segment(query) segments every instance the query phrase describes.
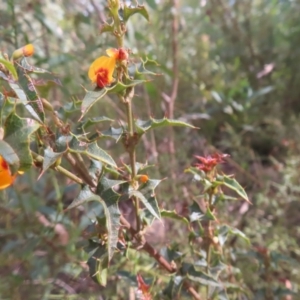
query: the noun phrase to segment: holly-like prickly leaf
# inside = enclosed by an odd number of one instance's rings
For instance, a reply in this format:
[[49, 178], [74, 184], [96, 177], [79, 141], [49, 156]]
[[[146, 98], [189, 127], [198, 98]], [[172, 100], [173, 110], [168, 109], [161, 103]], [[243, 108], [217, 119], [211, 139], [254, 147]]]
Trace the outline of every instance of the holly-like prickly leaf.
[[116, 164], [110, 155], [105, 151], [98, 146], [97, 142], [91, 142], [91, 143], [84, 141], [79, 140], [79, 136], [70, 135], [68, 136], [62, 136], [58, 138], [56, 142], [57, 148], [59, 152], [63, 152], [67, 150], [67, 149], [71, 152], [75, 153], [84, 154], [88, 156], [92, 159], [94, 159], [106, 164], [110, 165], [117, 168]]
[[14, 79], [17, 80], [18, 78], [17, 72], [14, 66], [10, 61], [5, 59], [0, 52], [0, 63], [4, 65], [4, 66], [11, 74]]
[[41, 74], [44, 73], [52, 73], [44, 69], [35, 67], [35, 66], [30, 65], [25, 57], [23, 57], [20, 62], [20, 66], [25, 70], [28, 72], [37, 73]]
[[77, 99], [76, 97], [73, 97], [71, 102], [66, 103], [65, 105], [58, 110], [58, 112], [62, 119], [63, 118], [67, 118], [70, 116], [74, 115], [74, 113], [78, 112], [82, 109], [81, 108], [82, 101]]
[[140, 5], [138, 5], [134, 7], [125, 5], [124, 4], [123, 17], [124, 22], [127, 22], [129, 18], [133, 15], [137, 13], [141, 14], [148, 22], [149, 20], [149, 16], [148, 12], [145, 7], [146, 6]]
[[215, 286], [219, 286], [223, 285], [221, 284], [212, 276], [201, 271], [196, 270], [194, 266], [190, 264], [184, 263], [183, 264], [182, 269], [184, 273], [186, 272], [186, 277], [192, 281], [197, 282], [204, 285]]
[[47, 147], [44, 151], [44, 157], [42, 171], [40, 175], [39, 174], [39, 178], [43, 175], [45, 171], [53, 165], [59, 160], [60, 160], [64, 152], [54, 152], [51, 147]]
[[216, 219], [215, 217], [209, 208], [206, 208], [206, 212], [195, 200], [192, 205], [189, 207], [190, 211], [190, 215], [189, 216], [190, 222], [206, 220], [211, 220], [215, 221]]
[[178, 297], [180, 297], [182, 285], [184, 281], [185, 277], [181, 276], [172, 276], [170, 280], [167, 287], [164, 289], [163, 294], [171, 300], [174, 299], [181, 299]]
[[26, 118], [19, 118], [16, 114], [12, 113], [7, 118], [5, 122], [4, 129], [4, 141], [8, 143], [12, 147], [19, 158], [20, 162], [20, 170], [24, 171], [30, 168], [32, 164], [32, 157], [30, 151], [29, 145], [30, 139], [30, 135], [36, 131], [41, 125], [32, 119]]
[[222, 182], [222, 184], [234, 191], [241, 197], [248, 202], [251, 203], [248, 198], [248, 197], [244, 189], [234, 178], [224, 175], [218, 175], [216, 180]]
[[162, 180], [158, 180], [150, 179], [139, 187], [138, 190], [130, 190], [129, 192], [130, 196], [134, 196], [141, 200], [141, 201], [144, 205], [149, 213], [154, 217], [158, 219], [162, 218], [161, 217], [160, 212], [155, 194], [154, 190], [158, 185], [161, 181]]
[[93, 178], [91, 179], [97, 180], [100, 174], [103, 167], [102, 163], [96, 160], [91, 159], [91, 163], [88, 170], [90, 175]]
[[106, 248], [105, 245], [99, 245], [90, 257], [87, 263], [89, 267], [89, 272], [91, 277], [94, 281], [100, 285], [105, 286], [106, 286], [107, 282], [107, 276], [109, 259], [108, 258], [108, 253]]
[[161, 248], [159, 252], [160, 252], [161, 255], [169, 262], [181, 260], [182, 257], [183, 259], [184, 254], [178, 251], [178, 245], [176, 244], [169, 245], [171, 246]]
[[107, 137], [115, 139], [117, 142], [120, 139], [124, 131], [122, 127], [118, 128], [110, 127], [109, 129], [102, 131], [100, 137]]
[[26, 95], [28, 100], [28, 104], [27, 105], [31, 106], [37, 114], [42, 123], [45, 119], [43, 104], [38, 94], [33, 81], [30, 77], [26, 72], [26, 71], [23, 67], [19, 66], [18, 65], [17, 70], [19, 78], [18, 83], [23, 90]]
[[164, 218], [170, 218], [176, 220], [182, 221], [185, 225], [189, 226], [189, 221], [185, 217], [178, 215], [176, 211], [175, 210], [171, 211], [166, 210], [162, 210], [161, 213], [161, 217]]
[[199, 168], [193, 167], [189, 167], [189, 168], [184, 170], [185, 173], [191, 173], [193, 175], [193, 179], [196, 181], [203, 181], [206, 177], [206, 175], [203, 171], [198, 169]]
[[100, 100], [107, 94], [108, 90], [105, 88], [104, 88], [99, 91], [86, 91], [86, 94], [82, 102], [81, 107], [81, 115], [80, 119], [84, 118], [83, 117], [88, 111], [96, 102]]
[[134, 80], [128, 79], [126, 83], [127, 84], [125, 84], [121, 82], [117, 82], [115, 85], [110, 88], [108, 88], [108, 92], [111, 93], [121, 94], [122, 95], [128, 88], [133, 87], [135, 86], [143, 83], [147, 81], [145, 80]]
[[22, 88], [18, 84], [14, 82], [10, 82], [9, 84], [16, 94], [19, 100], [25, 107], [34, 119], [39, 122], [42, 123], [42, 121], [39, 115], [35, 110], [30, 104], [30, 101], [29, 103], [26, 95]]
[[223, 270], [228, 269], [228, 266], [223, 263], [220, 261], [218, 261], [214, 266], [209, 268], [210, 272], [210, 274], [216, 278], [219, 278], [220, 275]]
[[87, 91], [86, 89], [86, 94], [82, 102], [81, 107], [81, 114], [80, 121], [83, 117], [95, 103], [104, 98], [105, 95], [109, 93], [123, 94], [128, 87], [133, 87], [146, 81], [144, 80], [127, 80], [129, 81], [125, 84], [124, 84], [118, 81], [117, 83], [110, 87], [105, 87], [100, 90], [96, 91]]
[[3, 158], [8, 164], [11, 172], [13, 176], [17, 171], [18, 171], [20, 163], [19, 159], [16, 153], [12, 147], [7, 143], [3, 140], [0, 140], [0, 154]]
[[0, 94], [0, 116], [1, 124], [7, 117], [9, 115], [14, 111], [15, 111], [16, 102], [17, 102], [15, 98], [5, 97], [1, 92]]
[[220, 245], [223, 246], [227, 239], [229, 234], [231, 234], [236, 235], [240, 237], [244, 240], [249, 244], [250, 244], [250, 240], [249, 239], [243, 232], [236, 228], [231, 227], [227, 225], [224, 225], [220, 227], [218, 231], [218, 237]]
[[145, 121], [141, 120], [137, 120], [135, 121], [136, 129], [137, 133], [142, 134], [143, 134], [149, 130], [155, 128], [169, 126], [176, 126], [187, 127], [195, 129], [196, 127], [187, 123], [181, 121], [164, 118], [162, 119], [155, 119], [151, 118], [150, 120]]
[[[111, 181], [103, 177], [98, 186], [97, 195], [90, 190], [89, 186], [85, 185], [76, 199], [68, 206], [67, 211], [73, 208], [91, 201], [98, 201], [103, 207], [105, 216], [105, 220], [107, 232], [107, 243], [108, 259], [110, 260], [112, 257], [118, 241], [118, 234], [120, 223], [120, 214], [118, 206], [118, 202], [120, 195], [113, 190], [111, 184]], [[114, 181], [112, 184], [117, 184]]]
[[100, 34], [106, 32], [113, 32], [114, 28], [113, 24], [111, 24], [105, 23], [101, 25], [100, 30]]
[[[151, 215], [158, 219], [160, 219], [160, 217], [158, 213], [159, 212], [156, 201], [151, 203], [149, 203], [148, 199], [140, 192], [136, 190], [132, 190], [131, 192], [130, 190], [129, 196], [131, 197], [133, 196], [139, 199], [144, 205]], [[153, 208], [153, 204], [155, 205]]]
[[87, 120], [83, 122], [82, 127], [83, 128], [86, 130], [89, 127], [96, 124], [104, 122], [113, 122], [114, 120], [104, 116], [100, 116], [102, 117], [98, 117], [90, 118]]
[[111, 259], [114, 251], [116, 247], [118, 240], [118, 235], [120, 224], [120, 213], [118, 203], [120, 196], [114, 189], [117, 186], [126, 183], [125, 181], [113, 180], [108, 179], [103, 176], [100, 180], [98, 184], [96, 193], [101, 196], [108, 210], [108, 214], [105, 214], [106, 218], [106, 222], [108, 231], [108, 246], [109, 260]]
[[156, 76], [160, 75], [160, 74], [153, 72], [147, 69], [147, 67], [156, 66], [157, 68], [158, 64], [156, 61], [149, 59], [146, 56], [145, 60], [141, 59], [141, 62], [129, 68], [129, 73], [137, 79], [141, 78], [146, 75]]

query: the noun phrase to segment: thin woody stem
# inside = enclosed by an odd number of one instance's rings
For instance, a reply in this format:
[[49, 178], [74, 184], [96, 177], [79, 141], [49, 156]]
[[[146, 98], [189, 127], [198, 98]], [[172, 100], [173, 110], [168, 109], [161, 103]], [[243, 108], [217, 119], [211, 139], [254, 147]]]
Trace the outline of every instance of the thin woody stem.
[[[134, 134], [133, 120], [132, 109], [131, 99], [126, 99], [125, 103], [127, 119], [128, 123], [128, 131], [130, 138], [132, 138]], [[135, 178], [136, 174], [136, 168], [135, 163], [136, 157], [134, 144], [133, 146], [130, 139], [130, 143], [128, 151], [129, 151], [131, 168], [132, 173], [131, 174], [131, 178], [132, 180]]]
[[[209, 270], [211, 257], [211, 251], [212, 233], [211, 222], [209, 219], [205, 228], [205, 242], [206, 258], [206, 262], [207, 264], [206, 269], [206, 273], [209, 274]], [[208, 205], [208, 207], [211, 211], [212, 204], [212, 200], [213, 192], [211, 189], [209, 192], [209, 198], [207, 203]], [[206, 290], [206, 294], [207, 300], [209, 300], [208, 295], [209, 297], [209, 287], [207, 284]]]
[[[146, 252], [158, 262], [161, 267], [171, 274], [176, 272], [177, 271], [177, 267], [176, 266], [171, 264], [156, 250], [147, 242], [144, 243], [142, 250]], [[129, 231], [132, 235], [138, 239], [137, 235], [140, 233], [132, 227], [131, 226], [129, 222], [121, 215], [120, 220], [121, 225]], [[201, 300], [200, 296], [195, 290], [192, 286], [190, 286], [188, 282], [184, 282], [184, 286], [187, 291], [192, 295], [195, 300]]]
[[[129, 136], [126, 142], [126, 148], [129, 154], [131, 169], [131, 182], [134, 188], [137, 186], [135, 181], [136, 175], [136, 152], [135, 150], [136, 142], [134, 138], [134, 126], [132, 110], [132, 100], [134, 93], [134, 88], [127, 88], [125, 97], [121, 99], [125, 105], [126, 109], [126, 114], [128, 125], [128, 132]], [[120, 19], [118, 12], [121, 3], [117, 0], [109, 0], [110, 7], [110, 11], [114, 20], [114, 35], [116, 36], [118, 47], [122, 48], [124, 44], [124, 34], [126, 30], [125, 26]], [[140, 231], [141, 223], [140, 225], [139, 209], [140, 211], [139, 199], [133, 196], [133, 200], [135, 204], [136, 222], [136, 226], [138, 231]], [[127, 67], [124, 71], [127, 75]]]
[[[134, 127], [132, 109], [132, 102], [133, 90], [128, 93], [128, 96], [124, 99], [124, 103], [126, 108], [126, 113], [127, 117], [128, 127], [129, 139], [128, 137], [129, 144], [127, 150], [129, 154], [131, 169], [131, 180], [134, 185], [134, 183], [136, 175], [136, 153], [135, 149], [134, 132]], [[139, 199], [135, 197], [133, 197], [134, 202], [135, 206], [136, 222], [137, 231], [140, 231], [141, 226], [140, 222], [139, 211], [140, 208]]]
[[96, 185], [93, 181], [88, 172], [86, 168], [82, 168], [81, 164], [79, 161], [78, 157], [75, 156], [75, 158], [70, 154], [72, 153], [68, 153], [64, 156], [66, 159], [77, 173], [81, 176], [83, 181], [89, 185], [93, 187]]
[[[78, 177], [64, 168], [60, 166], [53, 166], [52, 168], [63, 174], [75, 182], [79, 184], [83, 184], [84, 183], [82, 179]], [[33, 155], [34, 160], [40, 163], [42, 163], [44, 161], [44, 157], [43, 157], [32, 151], [31, 150], [32, 157]]]

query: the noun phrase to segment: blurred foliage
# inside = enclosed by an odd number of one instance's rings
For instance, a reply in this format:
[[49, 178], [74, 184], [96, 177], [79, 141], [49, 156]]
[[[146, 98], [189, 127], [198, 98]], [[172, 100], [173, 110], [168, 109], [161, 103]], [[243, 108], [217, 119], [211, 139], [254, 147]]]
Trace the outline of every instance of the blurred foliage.
[[[138, 159], [159, 165], [156, 171], [149, 170], [149, 174], [159, 178], [175, 176], [177, 181], [168, 179], [159, 187], [161, 206], [182, 213], [191, 205], [192, 196], [198, 193], [198, 185], [188, 183], [190, 179], [183, 171], [193, 160], [193, 155], [207, 153], [217, 150], [232, 156], [223, 167], [226, 173], [234, 173], [247, 191], [252, 205], [233, 202], [219, 210], [218, 218], [242, 230], [252, 242], [252, 247], [247, 246], [234, 237], [228, 239], [229, 247], [224, 254], [231, 263], [241, 270], [233, 268], [226, 273], [229, 281], [233, 278], [240, 281], [227, 286], [231, 299], [264, 299], [268, 289], [277, 296], [269, 299], [299, 299], [300, 278], [299, 185], [299, 119], [300, 105], [299, 70], [300, 48], [299, 1], [285, 0], [189, 0], [180, 2], [178, 45], [179, 87], [175, 107], [175, 116], [196, 126], [202, 130], [175, 129], [176, 166], [170, 166], [166, 133], [159, 130], [145, 135], [142, 140], [147, 153], [138, 148]], [[78, 196], [78, 186], [51, 171], [47, 172], [37, 181], [38, 172], [32, 169], [23, 176], [19, 176], [13, 188], [1, 192], [0, 219], [1, 224], [0, 281], [0, 299], [127, 299], [137, 285], [134, 274], [141, 271], [150, 277], [154, 276], [153, 263], [147, 255], [129, 250], [126, 257], [116, 254], [109, 276], [108, 286], [105, 290], [93, 283], [83, 262], [88, 260], [87, 254], [77, 250], [82, 231], [89, 223], [89, 216], [79, 211], [62, 211]], [[87, 74], [89, 64], [115, 42], [108, 35], [99, 33], [105, 18], [105, 1], [87, 0], [41, 0], [29, 1], [9, 0], [0, 2], [0, 51], [10, 53], [29, 42], [34, 44], [36, 51], [29, 63], [52, 72], [39, 74], [40, 83], [39, 92], [52, 103], [59, 113], [71, 126], [75, 126], [80, 115], [78, 111], [72, 114], [78, 100], [84, 97], [84, 87], [91, 89]], [[172, 87], [172, 28], [173, 1], [146, 0], [150, 18], [150, 24], [140, 17], [129, 20], [125, 47], [132, 49], [134, 59], [140, 56], [159, 62], [154, 70], [163, 73], [136, 90], [135, 107], [141, 117], [162, 119], [166, 112], [165, 94], [170, 94]], [[174, 255], [177, 243], [187, 243], [186, 230], [169, 220], [148, 231], [151, 243], [163, 246], [171, 245]], [[98, 102], [90, 113], [92, 119], [98, 112], [115, 120], [124, 116], [113, 96], [106, 95], [103, 102]], [[101, 142], [120, 162], [126, 160], [123, 149], [111, 140]], [[240, 284], [249, 298], [239, 298], [235, 284]], [[104, 123], [100, 122], [95, 125], [98, 130], [108, 129]], [[91, 216], [100, 207], [92, 206], [88, 212]], [[7, 88], [0, 80], [0, 90], [3, 94]], [[160, 288], [155, 282], [148, 282], [155, 290]], [[167, 282], [167, 276], [156, 280]], [[110, 129], [119, 126], [116, 121]]]

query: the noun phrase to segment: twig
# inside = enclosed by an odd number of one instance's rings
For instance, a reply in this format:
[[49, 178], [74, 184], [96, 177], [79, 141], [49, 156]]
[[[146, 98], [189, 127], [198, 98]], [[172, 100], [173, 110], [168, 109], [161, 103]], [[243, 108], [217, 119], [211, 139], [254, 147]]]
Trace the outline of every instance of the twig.
[[89, 175], [86, 168], [83, 169], [81, 166], [82, 166], [82, 164], [78, 159], [76, 156], [75, 158], [69, 153], [68, 153], [64, 156], [66, 159], [77, 173], [81, 176], [83, 181], [92, 187], [95, 187], [96, 185], [92, 179]]
[[[141, 249], [145, 251], [146, 252], [157, 261], [160, 265], [162, 267], [171, 274], [176, 272], [177, 271], [177, 267], [171, 264], [156, 250], [147, 242], [146, 241]], [[138, 239], [138, 237], [136, 237], [139, 232], [132, 227], [131, 226], [129, 222], [122, 216], [120, 218], [120, 222], [122, 226], [128, 230], [132, 235]], [[194, 299], [199, 300], [201, 300], [201, 298], [194, 288], [190, 286], [186, 281], [184, 284], [185, 289], [191, 294], [193, 295]]]
[[[60, 166], [53, 166], [52, 168], [63, 174], [75, 182], [79, 184], [83, 184], [84, 182], [83, 180], [75, 175], [64, 168]], [[44, 159], [45, 158], [32, 151], [31, 152], [31, 153], [34, 159], [38, 162], [43, 163]]]
[[[178, 67], [178, 38], [179, 22], [178, 18], [179, 10], [179, 0], [171, 0], [173, 5], [172, 22], [172, 30], [171, 28], [172, 34], [172, 71], [173, 75], [172, 88], [170, 96], [165, 95], [163, 96], [166, 102], [167, 110], [167, 117], [173, 120], [174, 116], [174, 111], [175, 101], [177, 97], [178, 89], [179, 78]], [[175, 165], [176, 160], [175, 159], [174, 132], [173, 127], [170, 126], [168, 129], [169, 133], [168, 146], [168, 150], [170, 154], [171, 163], [170, 165], [171, 169], [170, 171], [172, 180], [174, 180], [176, 176], [176, 172], [174, 171]], [[173, 184], [172, 187], [173, 189]]]

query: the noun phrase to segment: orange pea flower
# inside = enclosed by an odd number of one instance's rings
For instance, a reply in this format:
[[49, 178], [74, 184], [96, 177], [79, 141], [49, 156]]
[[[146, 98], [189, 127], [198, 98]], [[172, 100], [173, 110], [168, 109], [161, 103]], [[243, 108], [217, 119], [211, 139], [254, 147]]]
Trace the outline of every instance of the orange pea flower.
[[31, 44], [27, 44], [26, 46], [22, 47], [23, 54], [25, 57], [32, 56], [34, 53], [34, 46]]
[[28, 44], [24, 46], [23, 47], [18, 49], [13, 52], [12, 58], [15, 60], [16, 60], [24, 56], [27, 57], [32, 56], [34, 53], [34, 46], [32, 44]]
[[148, 182], [149, 178], [147, 175], [140, 175], [139, 177], [139, 181], [142, 183], [144, 183]]
[[88, 72], [88, 75], [92, 83], [96, 83], [99, 88], [102, 88], [112, 83], [113, 81], [113, 75], [116, 65], [117, 61], [120, 61], [125, 60], [128, 58], [128, 54], [126, 50], [122, 48], [118, 49], [112, 48], [106, 50], [106, 52], [108, 56], [102, 56], [95, 60], [91, 65]]
[[4, 160], [2, 156], [0, 156], [0, 190], [9, 187], [13, 182], [16, 176], [17, 175], [14, 175], [12, 176], [8, 165], [6, 161]]

